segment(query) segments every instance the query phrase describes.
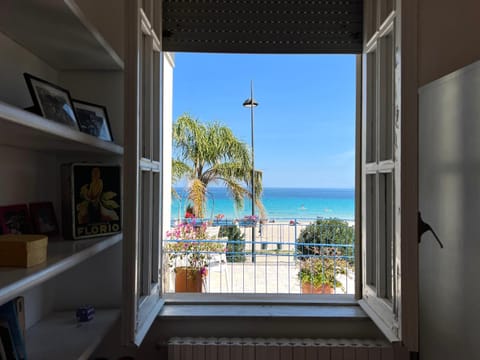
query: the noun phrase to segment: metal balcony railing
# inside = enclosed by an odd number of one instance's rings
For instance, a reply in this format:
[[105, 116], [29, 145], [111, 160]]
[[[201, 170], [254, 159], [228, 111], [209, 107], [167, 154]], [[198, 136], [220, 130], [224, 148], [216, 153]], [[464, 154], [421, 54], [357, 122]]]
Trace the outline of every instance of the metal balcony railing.
[[[177, 292], [175, 284], [179, 268], [191, 266], [201, 272], [201, 291], [206, 293], [263, 294], [286, 294], [319, 293], [329, 291], [334, 294], [353, 294], [355, 285], [353, 223], [345, 221], [337, 221], [332, 224], [312, 219], [278, 220], [274, 222], [256, 223], [223, 220], [215, 222], [208, 222], [188, 219], [194, 231], [198, 230], [202, 238], [196, 239], [191, 232], [187, 239], [173, 236], [171, 231], [169, 238], [163, 241], [164, 267], [164, 288], [167, 293]], [[252, 247], [252, 228], [255, 233], [255, 243]]]

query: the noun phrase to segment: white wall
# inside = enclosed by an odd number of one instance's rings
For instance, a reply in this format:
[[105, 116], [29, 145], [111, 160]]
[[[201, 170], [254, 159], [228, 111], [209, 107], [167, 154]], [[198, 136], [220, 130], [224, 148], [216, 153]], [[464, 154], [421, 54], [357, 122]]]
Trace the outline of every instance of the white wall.
[[420, 360], [479, 359], [478, 342], [480, 331], [480, 271], [478, 260], [480, 252], [480, 230], [478, 218], [480, 211], [480, 103], [480, 61], [475, 64], [423, 87], [420, 92], [420, 163], [420, 193], [419, 206], [425, 221], [431, 224], [445, 246], [442, 250], [430, 233], [423, 235], [420, 249]]
[[123, 60], [124, 56], [124, 0], [75, 0], [75, 2], [80, 8], [89, 22], [91, 22], [104, 38], [107, 42]]
[[422, 86], [451, 72], [480, 59], [480, 23], [479, 19], [480, 9], [480, 0], [463, 0], [459, 1], [445, 0], [417, 0], [419, 12], [418, 17], [419, 32], [418, 36], [419, 54], [419, 86]]
[[[479, 186], [480, 178], [478, 172], [480, 147], [475, 144], [480, 134], [479, 127], [480, 110], [476, 104], [480, 96], [480, 86], [475, 92], [462, 90], [461, 82], [457, 79], [424, 88], [420, 97], [419, 138], [420, 159], [419, 174], [419, 207], [426, 221], [432, 225], [445, 245], [445, 249], [440, 249], [430, 234], [424, 235], [419, 250], [420, 306], [420, 360], [453, 359], [469, 359], [480, 358], [475, 346], [480, 332], [480, 289], [476, 285], [480, 276], [480, 271], [476, 265], [479, 249], [478, 240], [480, 236], [477, 217], [480, 212]], [[417, 0], [419, 10], [418, 23], [418, 85], [423, 86], [480, 59], [480, 23], [478, 19], [480, 4], [478, 0], [451, 1], [447, 0]], [[465, 116], [474, 113], [474, 119]]]
[[42, 60], [34, 55], [0, 32], [0, 101], [23, 108], [28, 107], [33, 105], [23, 74], [25, 72], [29, 73], [33, 75], [54, 83], [58, 83], [58, 72]]

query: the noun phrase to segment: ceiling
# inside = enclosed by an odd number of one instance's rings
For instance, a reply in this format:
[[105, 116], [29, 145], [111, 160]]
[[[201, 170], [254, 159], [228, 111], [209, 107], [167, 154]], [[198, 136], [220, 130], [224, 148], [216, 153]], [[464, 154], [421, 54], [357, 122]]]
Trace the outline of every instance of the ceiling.
[[163, 0], [163, 50], [175, 52], [210, 52], [243, 53], [362, 53], [362, 43], [363, 0], [211, 0]]

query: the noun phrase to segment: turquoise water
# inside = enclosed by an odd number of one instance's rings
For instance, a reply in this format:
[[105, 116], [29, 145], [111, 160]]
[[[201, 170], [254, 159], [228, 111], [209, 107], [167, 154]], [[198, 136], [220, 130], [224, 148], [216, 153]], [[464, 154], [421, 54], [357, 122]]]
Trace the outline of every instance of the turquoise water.
[[[354, 189], [332, 189], [310, 188], [264, 188], [262, 199], [268, 218], [281, 219], [307, 218], [326, 217], [335, 217], [348, 220], [354, 220]], [[208, 188], [208, 197], [206, 217], [212, 218], [218, 214], [224, 214], [226, 219], [231, 219], [240, 218], [251, 213], [251, 203], [250, 199], [245, 199], [245, 205], [242, 211], [236, 211], [232, 200], [225, 188], [215, 187], [217, 188]], [[184, 189], [176, 189], [182, 198], [178, 199], [172, 198], [172, 218], [183, 217], [187, 203]]]

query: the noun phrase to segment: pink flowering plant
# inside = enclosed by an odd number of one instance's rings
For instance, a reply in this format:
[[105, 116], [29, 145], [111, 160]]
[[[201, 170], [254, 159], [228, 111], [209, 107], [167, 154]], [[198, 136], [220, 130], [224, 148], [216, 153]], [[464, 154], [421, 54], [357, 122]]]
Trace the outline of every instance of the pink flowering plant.
[[240, 225], [243, 226], [253, 226], [257, 224], [259, 218], [255, 215], [246, 215], [248, 216], [244, 216], [239, 222]]
[[176, 267], [178, 264], [199, 270], [204, 277], [207, 273], [206, 268], [214, 254], [225, 252], [225, 246], [220, 243], [215, 242], [208, 238], [206, 231], [207, 224], [205, 223], [198, 225], [194, 222], [182, 223], [166, 233], [167, 239], [175, 241], [169, 241], [165, 247], [166, 252], [169, 259], [169, 267]]

